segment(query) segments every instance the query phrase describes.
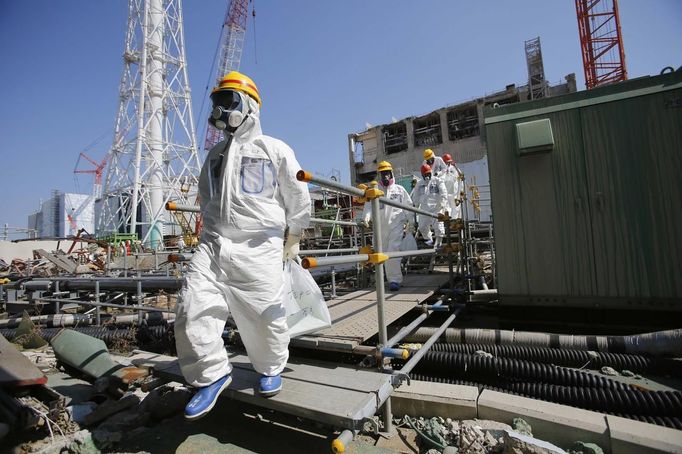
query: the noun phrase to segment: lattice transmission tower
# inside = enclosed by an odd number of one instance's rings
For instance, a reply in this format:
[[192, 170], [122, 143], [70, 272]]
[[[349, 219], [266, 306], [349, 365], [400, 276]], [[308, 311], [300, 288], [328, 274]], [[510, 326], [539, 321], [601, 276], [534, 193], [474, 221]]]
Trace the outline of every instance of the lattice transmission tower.
[[575, 0], [586, 86], [589, 89], [602, 85], [627, 80], [627, 74], [617, 0]]
[[182, 7], [181, 0], [129, 0], [129, 12], [123, 58], [124, 66], [119, 89], [120, 99], [102, 198], [97, 203], [97, 235], [102, 236], [112, 233], [137, 233], [145, 245], [156, 249], [163, 239], [165, 233], [165, 224], [174, 225], [165, 209], [165, 203], [172, 200], [182, 203], [194, 203], [201, 165], [198, 157], [185, 54]]

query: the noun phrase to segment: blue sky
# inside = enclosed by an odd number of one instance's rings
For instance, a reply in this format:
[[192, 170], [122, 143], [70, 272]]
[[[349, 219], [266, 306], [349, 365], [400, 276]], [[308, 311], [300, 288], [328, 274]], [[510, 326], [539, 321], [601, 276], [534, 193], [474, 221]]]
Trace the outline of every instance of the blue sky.
[[[526, 83], [523, 41], [540, 35], [547, 79], [556, 84], [568, 73], [576, 73], [579, 89], [584, 87], [574, 0], [385, 1], [256, 0], [256, 38], [250, 18], [241, 69], [257, 82], [263, 99], [262, 120], [264, 133], [283, 139], [293, 147], [303, 168], [326, 174], [337, 168], [348, 182], [347, 133], [363, 130], [366, 123], [376, 125], [428, 111], [504, 88], [509, 83]], [[0, 179], [3, 189], [0, 225], [25, 227], [27, 215], [38, 208], [40, 199], [48, 198], [51, 190], [91, 192], [92, 177], [81, 175], [75, 184], [73, 172], [79, 152], [105, 133], [105, 138], [86, 152], [100, 161], [110, 144], [116, 111], [128, 3], [122, 0], [93, 1], [89, 0], [0, 0]], [[682, 66], [682, 0], [619, 0], [628, 74], [631, 78], [658, 73], [664, 66]], [[227, 0], [184, 0], [186, 53], [195, 114], [205, 96], [210, 71]], [[204, 117], [195, 119], [198, 130], [205, 127]]]

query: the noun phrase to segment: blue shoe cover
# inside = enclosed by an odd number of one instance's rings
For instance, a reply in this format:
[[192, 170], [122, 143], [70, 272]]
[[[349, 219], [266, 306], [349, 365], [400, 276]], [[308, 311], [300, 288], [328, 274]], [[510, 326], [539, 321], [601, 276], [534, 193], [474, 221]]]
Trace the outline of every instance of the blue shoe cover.
[[185, 409], [185, 419], [194, 420], [205, 416], [214, 406], [221, 393], [228, 387], [232, 380], [231, 374], [229, 374], [207, 386], [198, 389], [194, 396], [190, 400]]
[[259, 390], [261, 396], [268, 397], [273, 396], [278, 393], [282, 388], [282, 380], [280, 374], [274, 376], [270, 376], [262, 375], [260, 379], [260, 383]]
[[396, 282], [390, 282], [389, 285], [389, 290], [392, 291], [398, 291], [400, 288], [400, 284]]

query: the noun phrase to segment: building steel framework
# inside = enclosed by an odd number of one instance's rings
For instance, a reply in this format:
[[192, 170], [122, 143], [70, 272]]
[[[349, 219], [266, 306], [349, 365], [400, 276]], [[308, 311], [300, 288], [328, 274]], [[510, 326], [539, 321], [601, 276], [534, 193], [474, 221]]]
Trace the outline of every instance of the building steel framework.
[[618, 0], [575, 0], [585, 79], [587, 89], [628, 79], [618, 9]]
[[544, 98], [548, 96], [548, 85], [545, 79], [544, 66], [542, 55], [540, 40], [540, 37], [538, 37], [524, 42], [529, 81], [528, 83], [530, 100], [535, 99]]
[[129, 0], [129, 12], [123, 58], [124, 66], [119, 89], [120, 98], [103, 195], [98, 204], [97, 234], [101, 236], [117, 232], [138, 233], [145, 244], [156, 249], [163, 239], [165, 221], [168, 216], [163, 206], [170, 200], [193, 203], [197, 192], [186, 191], [187, 186], [196, 188], [200, 171], [185, 54], [182, 7], [181, 0]]

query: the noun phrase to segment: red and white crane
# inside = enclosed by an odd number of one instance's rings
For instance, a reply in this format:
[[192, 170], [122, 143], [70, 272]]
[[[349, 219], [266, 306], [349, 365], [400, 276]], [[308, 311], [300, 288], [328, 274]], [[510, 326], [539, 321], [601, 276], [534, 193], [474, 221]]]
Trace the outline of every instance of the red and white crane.
[[627, 79], [627, 74], [618, 7], [618, 0], [575, 0], [585, 79], [587, 90], [595, 87], [625, 80]]

